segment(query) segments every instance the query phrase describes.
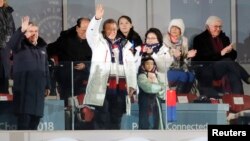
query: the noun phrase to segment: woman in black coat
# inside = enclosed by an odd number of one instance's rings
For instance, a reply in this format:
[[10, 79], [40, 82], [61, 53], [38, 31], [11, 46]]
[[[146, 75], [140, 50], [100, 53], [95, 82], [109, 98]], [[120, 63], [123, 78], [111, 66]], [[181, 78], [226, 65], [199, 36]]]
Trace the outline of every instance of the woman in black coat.
[[43, 39], [38, 36], [38, 26], [33, 23], [29, 22], [29, 17], [23, 17], [22, 20], [22, 26], [14, 33], [9, 42], [8, 46], [13, 52], [13, 78], [14, 82], [13, 91], [13, 102], [15, 107], [15, 111], [18, 117], [18, 130], [36, 130], [44, 111], [44, 101], [45, 95], [48, 95], [50, 86], [49, 79], [49, 73], [48, 68], [46, 48], [47, 44]]
[[207, 19], [206, 26], [206, 30], [200, 34], [195, 37], [193, 43], [193, 48], [197, 50], [197, 54], [192, 61], [199, 66], [196, 71], [196, 75], [199, 82], [200, 87], [205, 89], [200, 93], [210, 96], [216, 96], [217, 94], [213, 92], [212, 85], [212, 81], [221, 79], [225, 74], [228, 78], [230, 83], [231, 93], [236, 94], [244, 94], [242, 83], [241, 79], [250, 85], [250, 76], [243, 67], [238, 64], [235, 60], [237, 57], [237, 53], [234, 49], [232, 43], [231, 45], [229, 39], [222, 30], [222, 21], [219, 17], [215, 16], [211, 16]]

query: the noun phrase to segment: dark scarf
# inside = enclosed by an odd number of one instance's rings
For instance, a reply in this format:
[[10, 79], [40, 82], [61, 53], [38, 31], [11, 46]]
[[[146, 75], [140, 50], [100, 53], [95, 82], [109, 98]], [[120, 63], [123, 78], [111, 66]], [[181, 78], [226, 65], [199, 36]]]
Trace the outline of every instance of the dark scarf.
[[109, 47], [111, 54], [111, 59], [112, 63], [115, 63], [115, 57], [113, 51], [114, 48], [118, 48], [119, 52], [119, 64], [121, 64], [122, 66], [123, 62], [123, 47], [126, 45], [127, 41], [126, 39], [120, 38], [116, 38], [113, 44], [110, 39], [106, 38], [107, 42], [108, 40]]
[[154, 44], [146, 44], [146, 46], [153, 49], [153, 53], [157, 53], [159, 51], [160, 47], [160, 43], [156, 43]]
[[213, 47], [217, 53], [220, 53], [223, 48], [223, 46], [222, 42], [219, 37], [214, 37], [216, 38], [211, 38], [213, 46]]

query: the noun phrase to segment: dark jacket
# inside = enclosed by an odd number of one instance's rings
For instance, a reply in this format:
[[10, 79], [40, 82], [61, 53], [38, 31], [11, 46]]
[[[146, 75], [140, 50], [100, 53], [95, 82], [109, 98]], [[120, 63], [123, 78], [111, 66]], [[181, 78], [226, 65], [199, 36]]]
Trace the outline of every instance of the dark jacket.
[[118, 37], [124, 38], [130, 41], [132, 44], [133, 45], [131, 50], [132, 50], [135, 55], [135, 47], [143, 45], [142, 44], [142, 40], [139, 34], [132, 29], [130, 29], [130, 31], [127, 37], [126, 38], [123, 34], [119, 29], [117, 33], [118, 35]]
[[73, 61], [75, 65], [76, 64], [81, 63], [85, 63], [86, 67], [82, 72], [86, 74], [84, 75], [88, 75], [90, 67], [90, 64], [92, 56], [92, 51], [88, 44], [86, 39], [80, 39], [77, 34], [76, 30], [76, 26], [73, 27], [65, 31], [63, 31], [61, 32], [59, 37], [55, 42], [48, 44], [47, 50], [49, 58], [50, 58], [54, 55], [56, 55], [58, 58], [59, 63], [61, 63], [63, 64], [65, 68], [70, 68], [70, 62]]
[[0, 10], [0, 48], [4, 48], [6, 47], [6, 43], [8, 39], [13, 34], [15, 30], [15, 26], [12, 14], [13, 10], [14, 11], [12, 7], [8, 6], [9, 7], [1, 7]]
[[65, 90], [71, 90], [71, 73], [72, 75], [71, 68], [71, 62], [74, 62], [74, 66], [80, 63], [84, 63], [86, 68], [82, 70], [78, 70], [74, 69], [73, 73], [74, 79], [74, 92], [75, 94], [84, 93], [85, 91], [83, 85], [83, 81], [86, 80], [87, 82], [89, 74], [91, 65], [92, 51], [88, 44], [86, 39], [80, 39], [77, 34], [76, 30], [76, 26], [73, 27], [65, 31], [61, 32], [59, 37], [55, 42], [48, 44], [47, 52], [48, 52], [49, 57], [56, 56], [58, 57], [58, 60], [61, 67], [58, 68], [56, 72], [56, 78], [59, 83], [63, 89], [64, 93], [69, 93]]
[[1, 76], [3, 72], [4, 73], [4, 77], [7, 78], [9, 78], [10, 68], [10, 50], [6, 48], [6, 44], [9, 39], [14, 32], [15, 30], [15, 25], [14, 20], [12, 15], [13, 11], [14, 11], [12, 7], [8, 6], [9, 7], [1, 7], [0, 10], [0, 70], [1, 74], [0, 74]]
[[[208, 30], [205, 31], [195, 37], [193, 41], [193, 48], [197, 50], [196, 56], [192, 59], [193, 62], [204, 65], [209, 64], [215, 61], [219, 61], [226, 58], [231, 58], [231, 60], [235, 60], [237, 56], [237, 52], [234, 50], [233, 50], [229, 53], [223, 56], [221, 56], [220, 52], [217, 53], [214, 48], [213, 45], [212, 41], [212, 37]], [[230, 40], [229, 39], [225, 34], [226, 33], [222, 32], [218, 35], [221, 40], [224, 48], [230, 44]]]
[[52, 56], [57, 54], [59, 62], [66, 61], [91, 61], [92, 53], [92, 51], [88, 44], [86, 39], [81, 39], [77, 36], [76, 27], [76, 26], [73, 27], [65, 31], [63, 31], [61, 32], [59, 37], [55, 42], [48, 44], [48, 45], [47, 51], [50, 58]]
[[46, 49], [47, 44], [43, 39], [39, 37], [37, 43], [36, 47], [28, 41], [25, 36], [21, 31], [20, 27], [13, 35], [10, 40], [10, 41], [7, 45], [8, 48], [12, 49], [13, 53], [13, 78], [14, 82], [13, 91], [13, 101], [15, 108], [16, 113], [22, 113], [29, 114], [37, 116], [43, 116], [44, 106], [45, 89], [49, 89], [50, 87], [49, 75], [47, 58]]

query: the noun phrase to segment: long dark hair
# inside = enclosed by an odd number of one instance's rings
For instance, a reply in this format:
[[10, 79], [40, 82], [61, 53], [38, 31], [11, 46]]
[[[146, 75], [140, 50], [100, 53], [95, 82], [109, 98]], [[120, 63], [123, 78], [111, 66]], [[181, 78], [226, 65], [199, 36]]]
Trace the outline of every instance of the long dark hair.
[[147, 56], [143, 58], [142, 57], [141, 64], [138, 71], [140, 72], [137, 74], [145, 73], [149, 73], [145, 70], [144, 66], [146, 61], [151, 60], [154, 62], [154, 67], [151, 72], [154, 73], [155, 73], [156, 70], [157, 72], [157, 66], [155, 61], [150, 55], [148, 56]]

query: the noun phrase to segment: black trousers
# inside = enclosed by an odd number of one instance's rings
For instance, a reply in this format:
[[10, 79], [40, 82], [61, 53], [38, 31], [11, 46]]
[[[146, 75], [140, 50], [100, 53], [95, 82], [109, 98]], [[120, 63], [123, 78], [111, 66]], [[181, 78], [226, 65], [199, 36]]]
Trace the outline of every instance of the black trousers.
[[[72, 96], [72, 78], [71, 63], [69, 62], [65, 62], [60, 64], [61, 66], [57, 68], [56, 73], [56, 79], [58, 83], [58, 88], [60, 95], [60, 99], [64, 100], [65, 106], [69, 105], [68, 104], [68, 98]], [[79, 71], [74, 69], [73, 74], [74, 95], [78, 95], [82, 93], [85, 93], [86, 86], [83, 84], [84, 80], [88, 80], [89, 73], [86, 71]]]
[[33, 115], [27, 114], [19, 114], [18, 117], [17, 123], [18, 121], [17, 129], [20, 130], [37, 130], [38, 124], [39, 126], [40, 119], [41, 117]]
[[107, 94], [105, 98], [104, 105], [100, 107], [98, 106], [96, 106], [95, 111], [95, 119], [94, 117], [95, 125], [95, 129], [103, 130], [104, 129], [118, 129], [119, 131], [121, 124], [121, 120], [122, 116], [125, 111], [125, 95], [113, 94]]
[[214, 86], [212, 84], [213, 80], [218, 80], [222, 79], [222, 77], [226, 75], [228, 77], [230, 84], [231, 89], [231, 93], [236, 94], [244, 94], [242, 80], [248, 83], [247, 80], [249, 77], [250, 76], [246, 70], [236, 62], [231, 60], [232, 59], [222, 59], [224, 60], [214, 62], [210, 64], [203, 67], [197, 69], [196, 74], [199, 84], [201, 88], [207, 88], [203, 91], [207, 91], [207, 93], [214, 93], [214, 91], [210, 89]]
[[[8, 83], [8, 79], [5, 75], [4, 67], [3, 66], [2, 62], [1, 62], [0, 63], [0, 93], [9, 93], [8, 89], [9, 87]], [[0, 62], [1, 60], [1, 59], [0, 57]]]

